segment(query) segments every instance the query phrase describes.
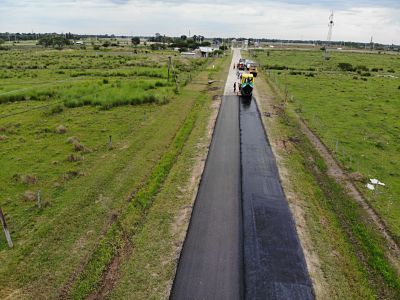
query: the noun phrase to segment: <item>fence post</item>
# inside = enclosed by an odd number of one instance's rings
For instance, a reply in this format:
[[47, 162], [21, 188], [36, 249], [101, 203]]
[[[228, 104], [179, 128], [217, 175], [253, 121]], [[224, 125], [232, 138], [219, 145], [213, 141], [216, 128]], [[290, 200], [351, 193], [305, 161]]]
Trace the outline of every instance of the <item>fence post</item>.
[[37, 193], [37, 204], [39, 209], [41, 209], [41, 193], [40, 189]]
[[112, 148], [112, 137], [110, 134], [109, 138], [109, 142], [108, 147], [109, 145], [109, 150], [113, 149]]
[[13, 246], [13, 243], [8, 229], [7, 226], [3, 212], [0, 206], [0, 218], [4, 232], [5, 232], [6, 239], [10, 248], [14, 247]]

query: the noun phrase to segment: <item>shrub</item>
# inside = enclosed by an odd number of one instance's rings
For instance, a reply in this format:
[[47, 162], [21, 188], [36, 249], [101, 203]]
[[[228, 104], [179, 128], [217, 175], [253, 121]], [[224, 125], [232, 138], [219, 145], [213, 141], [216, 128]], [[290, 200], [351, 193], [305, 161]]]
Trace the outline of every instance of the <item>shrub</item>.
[[360, 65], [355, 68], [356, 70], [365, 71], [369, 71], [369, 68], [364, 65]]
[[389, 69], [388, 72], [391, 73], [395, 73], [395, 70], [393, 69]]
[[67, 128], [65, 127], [66, 126], [60, 125], [56, 128], [55, 132], [56, 130], [56, 133], [61, 134], [65, 134], [67, 132]]
[[72, 143], [79, 142], [79, 139], [75, 137], [68, 137], [67, 139], [67, 143], [74, 144]]
[[85, 146], [83, 144], [78, 141], [75, 141], [71, 144], [73, 144], [74, 151], [79, 152], [79, 151], [83, 151], [85, 150]]
[[339, 63], [338, 65], [339, 66], [337, 67], [343, 71], [354, 71], [354, 69], [352, 65], [353, 64], [347, 63]]
[[50, 115], [58, 114], [63, 112], [64, 109], [62, 105], [56, 105], [56, 106], [50, 109], [49, 114]]
[[72, 154], [71, 154], [67, 156], [67, 161], [72, 162], [76, 162], [81, 161], [85, 158], [83, 156]]
[[36, 176], [32, 175], [22, 175], [20, 178], [21, 182], [24, 184], [28, 185], [32, 185], [36, 184], [38, 180]]
[[23, 196], [24, 199], [28, 201], [36, 201], [37, 199], [37, 193], [36, 193], [32, 191], [26, 191]]

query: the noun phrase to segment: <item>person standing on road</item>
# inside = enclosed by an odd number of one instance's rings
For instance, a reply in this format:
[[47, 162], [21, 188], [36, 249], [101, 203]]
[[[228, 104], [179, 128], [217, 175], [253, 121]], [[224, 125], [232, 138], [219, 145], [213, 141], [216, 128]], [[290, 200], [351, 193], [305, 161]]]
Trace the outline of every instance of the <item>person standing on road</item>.
[[236, 82], [234, 82], [233, 89], [234, 89], [234, 93], [236, 93]]

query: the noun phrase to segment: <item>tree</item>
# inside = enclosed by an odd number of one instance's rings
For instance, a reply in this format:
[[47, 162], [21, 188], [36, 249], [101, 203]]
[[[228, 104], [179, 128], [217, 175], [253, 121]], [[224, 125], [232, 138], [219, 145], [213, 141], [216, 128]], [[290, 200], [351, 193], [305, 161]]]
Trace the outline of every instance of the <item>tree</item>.
[[187, 36], [185, 35], [181, 35], [180, 39], [184, 41], [188, 40], [187, 39]]
[[5, 43], [5, 41], [4, 40], [0, 38], [0, 45]]
[[51, 47], [59, 49], [62, 49], [64, 46], [69, 45], [71, 44], [69, 40], [63, 36], [59, 35], [45, 35], [41, 37], [39, 41], [39, 45], [41, 45], [45, 47]]
[[132, 43], [135, 47], [140, 44], [140, 38], [138, 37], [133, 37], [131, 40]]
[[105, 41], [102, 45], [103, 47], [107, 47], [111, 46], [111, 42], [107, 40], [108, 41]]

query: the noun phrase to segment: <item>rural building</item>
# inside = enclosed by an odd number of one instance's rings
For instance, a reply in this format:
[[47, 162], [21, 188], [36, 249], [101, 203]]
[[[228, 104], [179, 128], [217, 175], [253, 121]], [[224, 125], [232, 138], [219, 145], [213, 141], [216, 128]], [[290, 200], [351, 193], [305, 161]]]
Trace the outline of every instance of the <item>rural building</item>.
[[199, 47], [199, 51], [200, 51], [202, 57], [207, 57], [216, 50], [219, 50], [219, 48], [205, 47]]

